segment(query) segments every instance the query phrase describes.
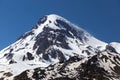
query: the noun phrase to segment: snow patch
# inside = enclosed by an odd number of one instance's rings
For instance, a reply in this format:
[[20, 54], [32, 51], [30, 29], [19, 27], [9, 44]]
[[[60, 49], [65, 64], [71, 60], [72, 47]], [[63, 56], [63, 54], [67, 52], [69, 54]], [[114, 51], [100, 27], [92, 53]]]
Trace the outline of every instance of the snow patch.
[[111, 46], [115, 49], [117, 53], [120, 53], [120, 43], [116, 42], [113, 42], [109, 44]]

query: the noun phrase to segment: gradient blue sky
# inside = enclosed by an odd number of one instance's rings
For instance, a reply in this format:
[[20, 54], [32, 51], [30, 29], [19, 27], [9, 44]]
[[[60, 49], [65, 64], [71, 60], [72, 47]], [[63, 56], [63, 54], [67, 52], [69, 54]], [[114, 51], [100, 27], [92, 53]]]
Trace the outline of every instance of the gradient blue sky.
[[15, 41], [20, 35], [29, 30], [35, 25], [39, 18], [45, 15], [52, 14], [57, 14], [66, 18], [70, 21], [78, 25], [83, 28], [96, 37], [101, 40], [106, 42], [110, 42], [115, 41], [120, 42], [120, 0], [0, 0], [0, 49], [1, 49], [7, 46]]

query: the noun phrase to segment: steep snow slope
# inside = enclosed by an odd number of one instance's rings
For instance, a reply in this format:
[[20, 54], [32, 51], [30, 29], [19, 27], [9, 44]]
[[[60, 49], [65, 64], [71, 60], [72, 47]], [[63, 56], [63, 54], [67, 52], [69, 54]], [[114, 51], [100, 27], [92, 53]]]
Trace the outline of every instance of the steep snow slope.
[[1, 51], [0, 52], [0, 74], [8, 72], [10, 72], [15, 75], [19, 74], [27, 69], [32, 69], [38, 67], [46, 67], [51, 64], [53, 64], [59, 62], [63, 63], [64, 62], [73, 56], [78, 56], [82, 58], [86, 58], [94, 55], [105, 49], [105, 48], [107, 44], [99, 40], [92, 36], [87, 32], [81, 28], [73, 24], [67, 20], [57, 15], [53, 14], [45, 16], [39, 20], [35, 27], [31, 28], [33, 29], [29, 31], [22, 35], [17, 41]]

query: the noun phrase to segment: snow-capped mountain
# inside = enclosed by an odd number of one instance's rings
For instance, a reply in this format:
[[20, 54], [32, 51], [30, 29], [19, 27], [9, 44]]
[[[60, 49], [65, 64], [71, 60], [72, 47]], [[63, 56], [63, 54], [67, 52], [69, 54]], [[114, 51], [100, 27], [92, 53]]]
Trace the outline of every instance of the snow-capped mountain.
[[[103, 63], [100, 57], [102, 57], [99, 55], [106, 55], [108, 58], [109, 56], [108, 52], [113, 55], [113, 56], [120, 53], [120, 49], [119, 43], [115, 43], [108, 44], [97, 39], [83, 29], [73, 24], [64, 18], [54, 14], [50, 14], [52, 15], [47, 15], [41, 18], [38, 22], [32, 29], [21, 36], [17, 41], [6, 48], [0, 51], [0, 79], [6, 79], [13, 80], [11, 79], [19, 80], [44, 80], [53, 79], [52, 77], [51, 79], [52, 75], [56, 74], [58, 75], [53, 78], [56, 79], [62, 77], [63, 73], [60, 74], [57, 69], [63, 66], [69, 70], [67, 76], [71, 74], [71, 76], [78, 73], [79, 72], [72, 68], [79, 68], [83, 69], [83, 67], [81, 67], [84, 62], [85, 66], [87, 61], [88, 62], [92, 57], [96, 56], [100, 56], [96, 61], [90, 63], [99, 63], [99, 67], [105, 67], [105, 71], [110, 69], [106, 68], [110, 66], [104, 66], [110, 64], [112, 65], [112, 63], [109, 63], [111, 60], [110, 58], [108, 63]], [[35, 73], [36, 75], [34, 76], [41, 76], [44, 78], [36, 77], [32, 77]], [[67, 63], [68, 67], [65, 67]], [[53, 69], [48, 70], [50, 69], [49, 68], [55, 68]], [[24, 75], [23, 79], [22, 79], [23, 73]], [[66, 76], [64, 75], [63, 74], [63, 78]], [[73, 78], [69, 77], [67, 77], [71, 79]], [[113, 52], [116, 54], [112, 54]], [[49, 72], [51, 76], [48, 74]], [[84, 79], [82, 80], [86, 80], [88, 79]], [[54, 69], [55, 73], [53, 71]], [[119, 54], [118, 57], [119, 59]], [[99, 61], [97, 60], [100, 59]], [[44, 73], [46, 74], [41, 74]]]

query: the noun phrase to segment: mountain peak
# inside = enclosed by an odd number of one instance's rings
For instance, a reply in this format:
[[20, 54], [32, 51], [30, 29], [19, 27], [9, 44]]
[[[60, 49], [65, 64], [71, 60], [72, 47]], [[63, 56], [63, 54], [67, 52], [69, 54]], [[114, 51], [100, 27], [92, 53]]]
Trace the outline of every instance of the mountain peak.
[[39, 30], [34, 32], [39, 32], [37, 34], [41, 32], [41, 30], [42, 32], [44, 28], [50, 28], [56, 30], [64, 30], [71, 31], [75, 33], [76, 33], [77, 37], [79, 35], [81, 37], [80, 35], [82, 35], [82, 37], [84, 33], [84, 36], [91, 36], [89, 33], [80, 27], [79, 27], [76, 25], [71, 23], [71, 22], [64, 18], [58, 15], [54, 14], [52, 14], [44, 16], [41, 18], [40, 19], [37, 24], [38, 25], [36, 25], [38, 29], [36, 30]]
[[64, 18], [56, 14], [49, 14], [51, 15], [47, 15], [47, 16], [49, 20], [53, 20], [53, 21], [57, 19], [64, 19]]
[[63, 18], [55, 14], [49, 14], [51, 15], [46, 15], [41, 18], [40, 19], [38, 22], [39, 25], [44, 23], [48, 21], [49, 23], [50, 21], [53, 22], [57, 19]]
[[56, 24], [58, 24], [57, 21], [58, 20], [66, 22], [65, 21], [69, 22], [62, 17], [55, 14], [49, 14], [51, 15], [42, 16], [44, 17], [40, 18], [35, 28], [38, 28], [43, 29], [45, 27], [49, 27], [53, 29], [60, 29], [60, 27]]

